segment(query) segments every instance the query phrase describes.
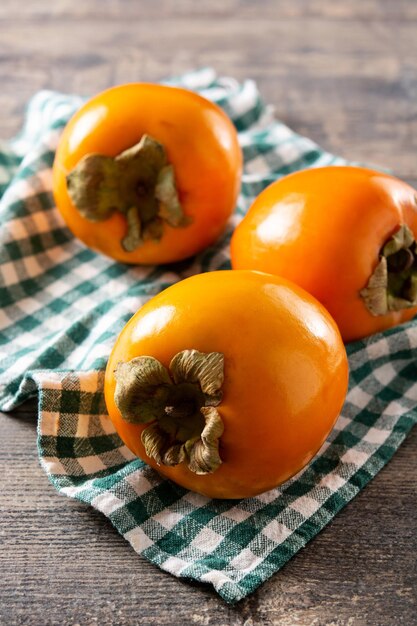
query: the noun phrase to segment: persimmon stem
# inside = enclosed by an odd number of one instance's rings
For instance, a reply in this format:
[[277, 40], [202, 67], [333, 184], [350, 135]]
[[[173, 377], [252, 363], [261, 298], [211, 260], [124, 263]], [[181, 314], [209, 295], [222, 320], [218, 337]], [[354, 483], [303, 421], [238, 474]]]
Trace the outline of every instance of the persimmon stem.
[[141, 439], [147, 455], [159, 464], [170, 466], [185, 462], [190, 470], [197, 474], [205, 474], [214, 472], [222, 462], [219, 453], [219, 440], [223, 432], [223, 425], [221, 417], [216, 407], [220, 404], [222, 396], [221, 388], [223, 382], [224, 356], [219, 353], [202, 353], [195, 350], [185, 350], [175, 355], [171, 361], [168, 371], [157, 359], [148, 356], [138, 357], [126, 362], [119, 363], [115, 371], [116, 384], [115, 401], [123, 418], [128, 422], [148, 425], [142, 432]]
[[411, 229], [404, 223], [385, 243], [380, 252], [379, 261], [365, 288], [361, 290], [360, 295], [370, 313], [375, 316], [384, 315], [391, 311], [397, 311], [416, 306], [417, 302], [417, 244]]
[[174, 227], [184, 227], [191, 221], [185, 217], [179, 200], [173, 166], [168, 161], [164, 145], [145, 134], [138, 143], [114, 157], [97, 154], [86, 154], [67, 177], [67, 189], [71, 200], [82, 216], [93, 222], [107, 220], [116, 210], [126, 217], [127, 232], [120, 243], [126, 252], [131, 252], [149, 239], [158, 240], [162, 237], [164, 223]]

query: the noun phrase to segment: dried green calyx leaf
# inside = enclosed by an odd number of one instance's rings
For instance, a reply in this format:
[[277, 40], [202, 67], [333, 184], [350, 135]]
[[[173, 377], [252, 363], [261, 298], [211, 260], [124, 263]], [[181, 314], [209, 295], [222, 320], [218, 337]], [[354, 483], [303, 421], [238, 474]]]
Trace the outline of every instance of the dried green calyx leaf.
[[186, 380], [190, 382], [199, 384], [208, 404], [213, 406], [213, 402], [219, 402], [221, 398], [221, 389], [224, 379], [224, 358], [222, 354], [218, 353], [212, 353], [204, 354], [194, 350], [187, 350], [177, 354], [171, 361], [170, 367], [174, 380], [177, 384], [181, 381]]
[[219, 451], [219, 440], [223, 432], [223, 425], [219, 412], [215, 407], [219, 405], [222, 395], [221, 388], [224, 378], [224, 356], [219, 353], [202, 353], [196, 350], [185, 350], [174, 356], [169, 367], [170, 373], [156, 358], [145, 356], [119, 363], [115, 372], [116, 383], [115, 400], [123, 418], [132, 423], [150, 424], [142, 431], [142, 442], [149, 457], [154, 459], [158, 464], [173, 465], [184, 462], [188, 465], [189, 469], [197, 474], [206, 474], [215, 471], [221, 463]]
[[158, 240], [162, 237], [164, 221], [172, 227], [185, 227], [190, 221], [183, 213], [176, 187], [174, 168], [168, 161], [164, 146], [150, 136], [144, 135], [140, 141], [114, 158], [98, 154], [87, 154], [67, 176], [67, 187], [70, 198], [82, 216], [93, 222], [107, 220], [116, 210], [126, 216], [127, 232], [121, 243], [123, 248], [130, 253], [148, 239]]
[[391, 311], [396, 311], [417, 306], [417, 245], [413, 233], [407, 225], [403, 224], [385, 243], [381, 250], [378, 263], [365, 288], [361, 290], [360, 295], [371, 314], [375, 316], [384, 315]]
[[133, 423], [146, 423], [158, 417], [163, 413], [162, 407], [167, 399], [172, 382], [166, 368], [156, 359], [146, 356], [135, 358], [128, 362], [120, 362], [115, 373], [117, 382], [115, 393], [115, 401], [125, 421]]

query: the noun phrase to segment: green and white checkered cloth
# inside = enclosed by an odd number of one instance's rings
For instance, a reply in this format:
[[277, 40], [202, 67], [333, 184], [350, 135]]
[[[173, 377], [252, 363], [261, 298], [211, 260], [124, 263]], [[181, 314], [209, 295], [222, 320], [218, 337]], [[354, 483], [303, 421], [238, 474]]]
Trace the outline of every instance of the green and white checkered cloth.
[[39, 394], [39, 453], [41, 464], [58, 491], [89, 504], [104, 513], [138, 553], [173, 575], [211, 583], [227, 602], [237, 602], [278, 570], [337, 514], [390, 459], [416, 420], [417, 390], [417, 326], [416, 321], [349, 346], [350, 388], [344, 409], [330, 437], [311, 466], [283, 486], [251, 499], [236, 501], [211, 500], [188, 491], [164, 479], [131, 454], [118, 438], [107, 416], [102, 391], [104, 366], [115, 338], [131, 315], [149, 298], [180, 279], [202, 271], [230, 268], [228, 246], [231, 232], [257, 194], [275, 178], [302, 168], [345, 163], [275, 120], [271, 108], [264, 105], [252, 80], [240, 84], [229, 78], [219, 78], [209, 69], [185, 75], [171, 82], [197, 91], [222, 106], [238, 129], [245, 160], [242, 190], [235, 215], [221, 241], [195, 258], [175, 265], [159, 267], [132, 267], [112, 261], [88, 249], [68, 231], [54, 205], [51, 193], [51, 167], [60, 131], [82, 102], [81, 98], [50, 92], [39, 92], [29, 104], [25, 126], [19, 137], [1, 146], [0, 161], [1, 202], [0, 298], [1, 306], [0, 341], [1, 384], [0, 407], [7, 412], [33, 395]]

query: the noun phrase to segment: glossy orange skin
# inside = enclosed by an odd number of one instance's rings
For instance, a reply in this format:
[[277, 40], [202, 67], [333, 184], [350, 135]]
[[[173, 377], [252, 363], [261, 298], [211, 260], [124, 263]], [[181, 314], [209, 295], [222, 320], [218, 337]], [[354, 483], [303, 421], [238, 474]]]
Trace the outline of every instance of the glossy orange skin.
[[387, 174], [357, 167], [327, 167], [306, 170], [290, 175], [272, 184], [257, 197], [246, 216], [234, 232], [231, 243], [232, 268], [237, 269], [250, 269], [274, 273], [293, 281], [315, 296], [329, 311], [335, 319], [346, 342], [364, 337], [409, 320], [417, 313], [417, 307], [374, 317], [367, 309], [359, 293], [367, 284], [379, 261], [379, 253], [384, 243], [405, 222], [417, 237], [417, 192], [407, 184]]
[[[183, 89], [153, 84], [132, 83], [112, 88], [94, 97], [77, 112], [65, 128], [57, 150], [53, 171], [53, 189], [57, 206], [71, 231], [91, 248], [122, 262], [136, 264], [158, 264], [176, 261], [191, 256], [214, 242], [223, 230], [228, 218], [234, 209], [240, 185], [242, 158], [236, 131], [231, 121], [219, 107], [196, 94]], [[94, 223], [82, 217], [71, 201], [67, 192], [66, 177], [84, 155], [92, 153], [114, 156], [137, 143], [144, 134], [148, 134], [165, 146], [169, 162], [174, 166], [177, 188], [184, 212], [193, 220], [186, 228], [173, 228], [164, 223], [164, 233], [161, 241], [148, 241], [132, 252], [125, 252], [120, 243], [126, 232], [126, 221], [123, 215], [116, 213], [106, 221]]]
[[[346, 394], [348, 375], [346, 352], [337, 327], [327, 311], [313, 298], [297, 286], [281, 278], [257, 272], [228, 270], [194, 276], [172, 286], [152, 299], [134, 315], [118, 337], [107, 365], [105, 381], [105, 395], [108, 412], [121, 438], [133, 452], [161, 473], [186, 488], [214, 498], [244, 498], [266, 491], [284, 482], [304, 467], [314, 456], [321, 446], [339, 414]], [[221, 351], [225, 357], [223, 399], [218, 408], [224, 424], [224, 433], [220, 440], [220, 453], [223, 463], [214, 473], [201, 476], [193, 474], [183, 463], [174, 467], [159, 466], [147, 456], [139, 438], [144, 425], [132, 425], [123, 420], [114, 402], [115, 380], [113, 372], [118, 363], [143, 355], [153, 356], [167, 366], [174, 355], [183, 350], [192, 348], [205, 352]]]

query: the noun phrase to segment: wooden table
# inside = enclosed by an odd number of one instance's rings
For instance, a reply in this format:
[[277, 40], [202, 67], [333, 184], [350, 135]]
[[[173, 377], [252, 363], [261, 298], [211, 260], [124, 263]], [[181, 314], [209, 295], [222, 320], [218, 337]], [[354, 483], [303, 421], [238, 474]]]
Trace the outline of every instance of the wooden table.
[[[21, 126], [25, 101], [41, 87], [88, 95], [116, 83], [138, 80], [155, 80], [199, 66], [213, 66], [222, 74], [256, 79], [266, 100], [274, 104], [278, 116], [300, 133], [308, 135], [328, 149], [354, 160], [383, 164], [417, 187], [417, 3], [413, 0], [315, 0], [249, 1], [241, 0], [213, 0], [209, 2], [109, 0], [32, 0], [26, 3], [3, 0], [0, 5], [1, 138], [7, 139]], [[213, 625], [406, 625], [416, 624], [416, 509], [417, 431], [413, 431], [391, 462], [353, 502], [347, 506], [327, 528], [278, 573], [249, 598], [234, 607], [227, 607], [210, 588], [181, 582], [139, 558], [104, 517], [86, 506], [57, 495], [37, 463], [35, 409], [30, 407], [17, 416], [3, 416], [0, 420], [1, 511], [0, 520], [0, 624], [39, 625]]]

